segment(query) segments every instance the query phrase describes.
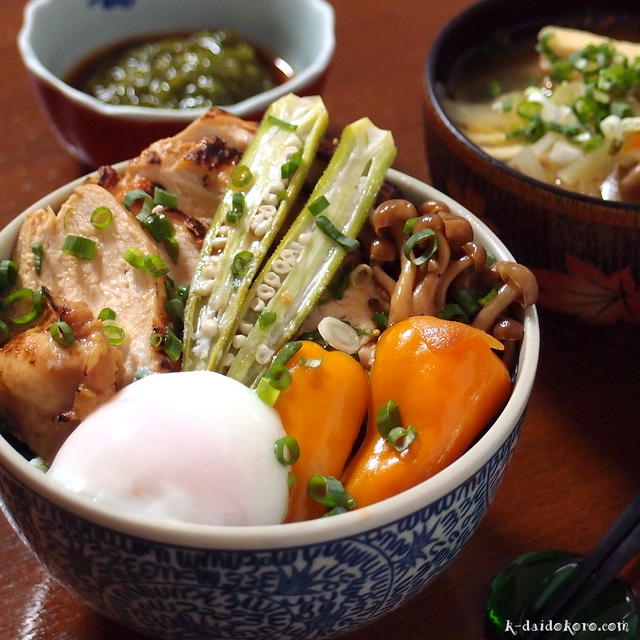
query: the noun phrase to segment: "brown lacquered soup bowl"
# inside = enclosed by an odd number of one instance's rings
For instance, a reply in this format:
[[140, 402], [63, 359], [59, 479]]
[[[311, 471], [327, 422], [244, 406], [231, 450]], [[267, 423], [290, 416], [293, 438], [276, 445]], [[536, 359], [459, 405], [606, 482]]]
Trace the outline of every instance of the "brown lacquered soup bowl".
[[69, 152], [90, 167], [96, 167], [136, 155], [152, 141], [175, 134], [204, 112], [205, 108], [188, 108], [176, 109], [106, 104], [72, 86], [68, 81], [69, 75], [96, 53], [108, 51], [110, 46], [150, 35], [188, 33], [204, 29], [232, 29], [241, 37], [282, 62], [290, 74], [284, 82], [232, 105], [222, 106], [225, 110], [247, 119], [259, 119], [272, 102], [285, 94], [314, 95], [320, 92], [335, 46], [333, 8], [324, 0], [273, 0], [262, 2], [251, 0], [111, 0], [31, 0], [26, 5], [23, 25], [18, 39], [19, 51], [32, 79], [38, 97], [56, 133]]
[[441, 31], [430, 53], [425, 71], [426, 91], [424, 114], [426, 146], [430, 172], [434, 185], [450, 194], [489, 224], [511, 249], [517, 260], [529, 266], [537, 276], [541, 290], [539, 305], [554, 316], [575, 326], [589, 324], [623, 326], [634, 335], [640, 323], [640, 205], [607, 201], [571, 192], [528, 177], [485, 153], [458, 130], [445, 111], [441, 101], [452, 67], [465, 49], [478, 46], [492, 33], [524, 28], [536, 29], [548, 24], [598, 31], [604, 23], [630, 19], [640, 21], [640, 5], [630, 0], [612, 0], [605, 5], [598, 0], [542, 0], [533, 4], [509, 0], [483, 0], [458, 15]]

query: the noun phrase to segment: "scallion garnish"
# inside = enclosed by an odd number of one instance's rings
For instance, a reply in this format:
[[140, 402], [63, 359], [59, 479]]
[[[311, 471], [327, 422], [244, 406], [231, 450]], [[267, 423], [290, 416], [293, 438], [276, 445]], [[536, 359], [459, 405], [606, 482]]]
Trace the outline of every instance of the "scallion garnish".
[[401, 426], [401, 421], [399, 408], [396, 402], [392, 400], [390, 400], [377, 410], [375, 418], [376, 420], [376, 425], [381, 436], [386, 440], [393, 429]]
[[143, 251], [137, 248], [130, 247], [126, 249], [122, 257], [127, 262], [131, 265], [136, 268], [143, 269], [145, 266], [144, 259], [145, 261], [145, 255]]
[[406, 429], [399, 427], [392, 429], [388, 435], [387, 440], [391, 446], [392, 446], [400, 453], [408, 449], [417, 437], [418, 432], [414, 427], [410, 426]]
[[288, 489], [291, 489], [295, 484], [297, 480], [296, 474], [291, 471], [289, 471], [287, 477], [287, 485]]
[[286, 466], [293, 465], [299, 459], [300, 451], [299, 445], [296, 439], [291, 436], [287, 435], [276, 440], [274, 448], [276, 458], [281, 465]]
[[276, 117], [271, 115], [267, 115], [267, 121], [270, 123], [288, 131], [297, 131], [298, 125], [293, 124], [280, 119]]
[[345, 489], [342, 483], [334, 477], [317, 473], [312, 476], [308, 482], [307, 491], [310, 498], [315, 501], [323, 505], [331, 508], [342, 507], [348, 510], [355, 508], [356, 504], [353, 498]]
[[113, 217], [111, 209], [105, 206], [102, 206], [95, 209], [92, 213], [90, 217], [90, 221], [93, 226], [99, 229], [102, 229], [107, 227], [111, 224]]
[[182, 353], [183, 344], [181, 339], [177, 337], [171, 327], [167, 325], [166, 330], [166, 335], [164, 339], [164, 351], [169, 359], [174, 362], [178, 360]]
[[103, 321], [108, 320], [116, 320], [116, 312], [112, 308], [106, 307], [100, 311], [97, 318]]
[[276, 321], [277, 317], [277, 313], [270, 311], [262, 312], [258, 318], [258, 321], [260, 328], [265, 329]]
[[18, 270], [15, 262], [9, 259], [0, 260], [0, 290], [4, 291], [12, 287], [16, 283]]
[[53, 339], [62, 346], [69, 346], [75, 343], [76, 339], [72, 329], [65, 321], [58, 321], [49, 326], [49, 331]]
[[227, 212], [226, 217], [227, 222], [234, 223], [238, 221], [244, 212], [245, 200], [244, 194], [240, 192], [237, 192], [232, 195], [232, 206], [231, 210]]
[[495, 286], [489, 290], [485, 295], [477, 299], [478, 304], [482, 307], [486, 306], [486, 304], [496, 296], [499, 289]]
[[5, 343], [11, 335], [11, 331], [8, 325], [4, 321], [0, 320], [0, 345]]
[[93, 259], [97, 244], [94, 240], [82, 236], [72, 235], [71, 234], [66, 236], [62, 247], [62, 251], [67, 254], [75, 257], [87, 260]]
[[265, 376], [269, 381], [271, 385], [280, 391], [286, 390], [291, 385], [291, 374], [285, 365], [277, 363], [274, 363], [269, 369], [265, 375]]
[[237, 188], [241, 188], [246, 186], [250, 184], [253, 178], [251, 171], [248, 166], [244, 165], [239, 165], [235, 167], [231, 174], [231, 182], [233, 186]]
[[253, 254], [248, 251], [241, 251], [234, 256], [231, 267], [231, 271], [235, 278], [240, 279], [246, 274], [253, 259]]
[[315, 200], [309, 204], [308, 209], [314, 216], [318, 214], [324, 210], [329, 206], [329, 202], [327, 198], [323, 195]]
[[388, 312], [374, 312], [372, 315], [372, 320], [381, 330], [385, 330], [389, 325], [389, 316]]
[[255, 391], [257, 395], [266, 405], [273, 407], [275, 404], [280, 394], [280, 390], [276, 389], [270, 382], [269, 378], [263, 377], [259, 381]]
[[[433, 229], [426, 228], [412, 234], [405, 242], [403, 246], [404, 255], [415, 265], [420, 265], [425, 263], [435, 255], [438, 249], [438, 238], [436, 233]], [[427, 242], [427, 246], [425, 247], [420, 255], [416, 256], [413, 250], [423, 242]]]
[[43, 242], [39, 241], [34, 241], [31, 245], [31, 249], [33, 253], [34, 257], [34, 269], [37, 275], [40, 275], [41, 273], [43, 258]]
[[168, 273], [169, 268], [159, 255], [152, 253], [145, 255], [143, 263], [144, 263], [144, 267], [152, 277], [160, 277]]
[[348, 508], [340, 506], [337, 506], [332, 508], [320, 517], [330, 517], [344, 513], [348, 512], [349, 510]]
[[419, 219], [419, 217], [415, 216], [417, 217], [412, 217], [406, 220], [404, 225], [403, 228], [404, 233], [408, 234], [412, 234], [414, 229], [415, 225]]
[[437, 315], [439, 318], [447, 320], [452, 320], [455, 318], [459, 318], [461, 322], [469, 323], [469, 317], [462, 308], [458, 304], [454, 303], [449, 303], [444, 305], [444, 306]]
[[298, 169], [302, 161], [302, 152], [294, 152], [288, 161], [284, 163], [281, 167], [281, 179], [290, 179], [295, 173]]
[[15, 305], [24, 302], [30, 303], [28, 309], [20, 316], [8, 316], [7, 319], [12, 323], [18, 325], [25, 325], [31, 323], [39, 316], [43, 309], [42, 294], [39, 290], [37, 292], [27, 288], [22, 288], [13, 292], [5, 298], [2, 304], [3, 311], [7, 312]]
[[461, 287], [452, 288], [451, 295], [455, 301], [462, 309], [469, 318], [473, 317], [480, 310], [481, 306], [473, 295], [468, 289]]
[[164, 341], [164, 336], [161, 332], [154, 331], [150, 334], [149, 341], [150, 345], [154, 348], [160, 348]]
[[345, 235], [337, 229], [329, 219], [322, 215], [318, 215], [315, 222], [319, 229], [325, 233], [329, 237], [347, 251], [351, 252], [356, 250], [361, 246], [357, 239], [349, 237]]
[[177, 209], [178, 205], [177, 196], [157, 186], [154, 189], [154, 194], [153, 198], [155, 204], [165, 207], [169, 209]]
[[289, 361], [299, 350], [302, 346], [302, 343], [294, 341], [285, 344], [280, 350], [276, 356], [274, 360], [274, 364], [286, 365]]
[[139, 200], [143, 200], [143, 209], [150, 211], [153, 207], [154, 202], [152, 197], [145, 191], [141, 189], [136, 189], [127, 192], [124, 197], [123, 203], [126, 208], [130, 210], [133, 204]]
[[126, 335], [124, 328], [123, 328], [112, 320], [107, 320], [103, 322], [103, 331], [106, 337], [109, 344], [116, 346], [120, 345], [124, 342]]
[[184, 322], [184, 302], [181, 298], [177, 297], [168, 298], [165, 302], [165, 308], [171, 319], [175, 324], [180, 325]]

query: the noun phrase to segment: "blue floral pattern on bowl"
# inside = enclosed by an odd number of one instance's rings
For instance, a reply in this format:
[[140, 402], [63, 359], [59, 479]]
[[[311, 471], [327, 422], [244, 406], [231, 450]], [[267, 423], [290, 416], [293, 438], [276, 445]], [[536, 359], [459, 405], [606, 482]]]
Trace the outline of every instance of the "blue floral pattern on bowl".
[[522, 421], [521, 416], [516, 427], [484, 466], [462, 484], [432, 504], [395, 522], [343, 539], [285, 549], [240, 551], [195, 549], [148, 541], [101, 527], [76, 516], [43, 499], [0, 468], [0, 495], [4, 496], [4, 511], [54, 576], [99, 611], [126, 626], [162, 638], [234, 640], [322, 640], [354, 629], [386, 614], [423, 589], [449, 563], [475, 531], [492, 500], [513, 449]]
[[122, 7], [124, 8], [133, 6], [137, 0], [88, 0], [88, 6], [91, 7], [97, 5], [102, 5], [103, 8], [109, 10], [118, 7]]

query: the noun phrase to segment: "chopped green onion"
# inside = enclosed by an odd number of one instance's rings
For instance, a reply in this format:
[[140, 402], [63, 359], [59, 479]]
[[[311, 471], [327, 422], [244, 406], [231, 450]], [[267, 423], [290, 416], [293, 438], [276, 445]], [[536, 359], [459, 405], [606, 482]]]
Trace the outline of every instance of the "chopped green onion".
[[309, 211], [315, 216], [324, 210], [329, 206], [329, 202], [323, 194], [308, 206]]
[[295, 152], [290, 158], [290, 159], [281, 166], [281, 179], [288, 179], [292, 177], [295, 173], [299, 167], [302, 161], [302, 152]]
[[154, 194], [153, 198], [155, 205], [160, 205], [169, 209], [177, 209], [178, 203], [177, 196], [161, 188], [156, 186], [154, 190]]
[[244, 165], [239, 165], [231, 172], [231, 182], [234, 187], [241, 188], [246, 186], [250, 184], [253, 178], [251, 171], [248, 166]]
[[36, 457], [29, 460], [29, 464], [33, 465], [35, 468], [44, 473], [48, 472], [50, 466], [40, 457]]
[[523, 118], [529, 120], [534, 117], [540, 115], [542, 108], [542, 104], [539, 102], [529, 101], [525, 101], [518, 105], [517, 110], [517, 114]]
[[107, 320], [103, 322], [103, 331], [106, 337], [108, 342], [112, 345], [117, 346], [121, 345], [124, 341], [126, 334], [125, 330], [119, 325], [111, 320]]
[[64, 346], [69, 346], [75, 343], [76, 339], [71, 327], [65, 321], [58, 321], [49, 326], [49, 331], [53, 339], [61, 345]]
[[100, 311], [98, 315], [98, 319], [103, 320], [115, 320], [116, 316], [116, 313], [112, 308], [106, 307]]
[[503, 100], [501, 104], [501, 108], [503, 112], [510, 112], [513, 107], [513, 98], [509, 97]]
[[258, 318], [260, 328], [265, 329], [276, 321], [277, 317], [276, 312], [268, 311], [264, 311], [266, 312], [262, 312]]
[[169, 269], [163, 259], [158, 255], [154, 253], [150, 253], [144, 257], [144, 267], [147, 271], [152, 277], [160, 277], [168, 273]]
[[136, 189], [134, 190], [128, 191], [125, 195], [123, 202], [125, 207], [130, 210], [132, 206], [136, 201], [140, 200], [144, 200], [143, 208], [145, 208], [150, 211], [153, 206], [153, 198], [145, 191], [141, 189]]
[[278, 118], [272, 115], [268, 115], [266, 120], [270, 123], [288, 131], [296, 131], [299, 125], [292, 124]]
[[622, 118], [633, 117], [635, 114], [633, 110], [629, 104], [625, 102], [615, 101], [610, 104], [610, 110], [611, 114], [615, 115], [622, 119]]
[[43, 257], [43, 243], [40, 241], [34, 241], [31, 245], [31, 249], [33, 253], [34, 257], [34, 269], [37, 275], [41, 274], [42, 265]]
[[356, 506], [355, 501], [351, 495], [347, 493], [342, 483], [334, 477], [315, 473], [309, 480], [307, 490], [309, 497], [313, 500], [323, 505], [331, 508], [338, 507], [342, 507], [348, 509], [352, 509]]
[[357, 327], [359, 328], [354, 328], [358, 336], [368, 335], [372, 335], [373, 334], [375, 330], [367, 327]]
[[157, 348], [161, 347], [164, 341], [164, 335], [154, 330], [150, 335], [149, 339], [150, 347]]
[[460, 318], [460, 322], [469, 323], [469, 317], [462, 308], [457, 304], [453, 303], [449, 303], [444, 305], [444, 306], [437, 315], [440, 319], [451, 320], [455, 318]]
[[348, 508], [341, 506], [336, 506], [331, 509], [321, 516], [322, 517], [330, 517], [344, 513], [348, 512], [349, 510]]
[[451, 290], [451, 295], [455, 301], [462, 309], [469, 318], [473, 317], [480, 310], [481, 306], [469, 290], [465, 288], [455, 288]]
[[302, 342], [289, 342], [284, 345], [280, 350], [276, 356], [274, 360], [274, 364], [286, 365], [291, 359], [299, 350], [302, 346]]
[[416, 216], [417, 217], [412, 217], [406, 220], [404, 225], [403, 228], [404, 233], [408, 234], [412, 234], [414, 229], [415, 225], [420, 218]]
[[174, 362], [178, 360], [182, 353], [182, 349], [183, 345], [182, 340], [180, 340], [169, 326], [166, 327], [166, 335], [164, 341], [164, 351], [169, 359]]
[[144, 367], [137, 369], [134, 373], [134, 380], [139, 380], [151, 374], [151, 372], [148, 368]]
[[397, 452], [402, 452], [408, 449], [414, 441], [418, 433], [414, 427], [410, 426], [406, 429], [399, 427], [392, 429], [387, 438], [388, 443], [395, 448]]
[[165, 308], [171, 319], [175, 324], [180, 325], [184, 322], [184, 311], [185, 307], [184, 302], [181, 298], [177, 297], [168, 298], [165, 302]]
[[240, 192], [237, 192], [232, 195], [232, 206], [231, 210], [227, 212], [226, 217], [226, 221], [230, 223], [234, 223], [238, 221], [244, 212], [245, 200], [244, 194]]
[[323, 360], [322, 358], [311, 358], [301, 357], [299, 361], [302, 366], [309, 368], [317, 368], [322, 364]]
[[8, 258], [4, 260], [0, 261], [0, 290], [4, 291], [14, 286], [16, 282], [18, 271], [16, 263]]
[[0, 320], [0, 345], [5, 343], [9, 338], [11, 334], [11, 331], [8, 325], [4, 321]]
[[122, 257], [130, 264], [134, 267], [141, 269], [145, 267], [145, 255], [143, 251], [137, 248], [130, 247], [126, 249]]
[[262, 377], [258, 383], [256, 390], [257, 395], [266, 405], [273, 407], [275, 404], [280, 394], [280, 390], [276, 389], [270, 382], [268, 378]]
[[175, 229], [170, 219], [163, 213], [141, 213], [136, 217], [143, 225], [152, 237], [152, 238], [158, 242], [165, 242], [165, 240], [175, 237]]
[[265, 376], [269, 381], [272, 386], [281, 391], [287, 390], [291, 383], [291, 374], [284, 364], [274, 363], [265, 374]]
[[372, 320], [381, 330], [385, 330], [389, 325], [389, 316], [388, 312], [374, 312], [372, 315]]
[[296, 474], [291, 471], [289, 471], [287, 477], [287, 485], [288, 489], [291, 489], [295, 484], [297, 480]]
[[[438, 250], [438, 240], [436, 232], [431, 229], [427, 228], [411, 235], [405, 242], [403, 246], [404, 255], [415, 265], [420, 265], [425, 263], [435, 255]], [[418, 256], [412, 255], [412, 250], [423, 241], [427, 241], [429, 244], [422, 254]]]
[[248, 251], [241, 251], [234, 256], [231, 267], [231, 271], [235, 278], [241, 279], [246, 273], [253, 259], [253, 254]]
[[25, 325], [30, 323], [36, 319], [42, 311], [43, 306], [42, 299], [42, 294], [40, 291], [36, 292], [27, 288], [22, 288], [15, 291], [6, 297], [2, 304], [2, 309], [7, 312], [14, 305], [26, 300], [30, 301], [30, 306], [26, 312], [20, 316], [8, 316], [8, 320], [14, 324], [19, 325]]
[[497, 287], [494, 287], [488, 291], [484, 296], [480, 297], [477, 301], [480, 306], [483, 307], [491, 300], [497, 295], [498, 289]]
[[175, 238], [171, 237], [172, 238], [165, 238], [163, 242], [166, 251], [173, 262], [176, 262], [179, 255], [179, 244]]
[[291, 436], [287, 435], [276, 440], [274, 449], [275, 451], [276, 458], [281, 465], [286, 466], [293, 465], [299, 459], [300, 451], [299, 445], [296, 439]]
[[384, 439], [388, 438], [389, 434], [393, 429], [401, 426], [401, 421], [399, 408], [396, 402], [392, 400], [390, 400], [377, 410], [375, 418], [377, 427], [380, 434]]
[[175, 295], [184, 302], [188, 299], [190, 287], [190, 285], [186, 284], [178, 287], [175, 291]]
[[82, 236], [72, 235], [67, 235], [62, 246], [62, 251], [67, 254], [79, 258], [89, 260], [94, 257], [97, 244], [94, 240]]
[[320, 215], [316, 218], [315, 222], [319, 229], [346, 250], [350, 252], [356, 250], [361, 246], [357, 239], [349, 237], [345, 235], [337, 229], [329, 219], [322, 215]]
[[112, 210], [105, 206], [102, 206], [95, 209], [92, 213], [90, 217], [90, 221], [93, 226], [99, 229], [107, 228], [111, 224], [113, 217]]

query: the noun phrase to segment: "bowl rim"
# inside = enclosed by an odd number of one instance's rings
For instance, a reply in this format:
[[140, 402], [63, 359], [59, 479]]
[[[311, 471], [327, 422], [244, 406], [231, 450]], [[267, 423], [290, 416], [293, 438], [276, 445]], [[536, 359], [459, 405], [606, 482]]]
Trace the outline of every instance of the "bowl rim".
[[[402, 519], [428, 506], [461, 486], [487, 464], [516, 428], [525, 411], [534, 381], [539, 355], [540, 334], [536, 307], [530, 307], [524, 314], [525, 337], [521, 346], [516, 380], [507, 404], [491, 426], [463, 455], [439, 473], [406, 491], [369, 506], [331, 518], [323, 518], [303, 522], [257, 526], [233, 526], [190, 524], [125, 512], [99, 504], [84, 496], [73, 494], [48, 478], [20, 455], [4, 438], [0, 437], [0, 465], [19, 482], [46, 500], [69, 512], [94, 524], [125, 535], [181, 547], [231, 550], [270, 549], [305, 546], [351, 537]], [[426, 183], [392, 169], [387, 172], [387, 178], [409, 196], [442, 200], [454, 211], [468, 219], [489, 250], [500, 260], [514, 260], [509, 251], [488, 227], [461, 205]], [[31, 212], [49, 205], [57, 206], [88, 176], [83, 176], [61, 187], [41, 199], [12, 220], [0, 233], [0, 243], [12, 246], [24, 218]], [[123, 162], [113, 166], [120, 171], [127, 165]]]
[[[469, 139], [451, 120], [442, 105], [438, 91], [440, 83], [436, 81], [438, 59], [445, 45], [459, 26], [475, 18], [476, 13], [502, 0], [480, 0], [462, 10], [441, 28], [435, 39], [427, 57], [424, 69], [424, 74], [427, 97], [439, 119], [459, 142], [497, 170], [502, 172], [515, 179], [523, 181], [554, 196], [577, 200], [586, 204], [594, 206], [609, 208], [618, 212], [623, 211], [633, 214], [640, 214], [640, 203], [634, 203], [606, 200], [583, 194], [549, 184], [525, 174], [492, 157]], [[518, 27], [518, 23], [514, 23], [514, 28]]]
[[[38, 10], [56, 0], [30, 0], [24, 8], [22, 25], [17, 38], [18, 48], [24, 64], [32, 74], [50, 88], [62, 94], [73, 103], [107, 117], [115, 117], [137, 120], [181, 122], [189, 122], [198, 116], [206, 112], [209, 108], [176, 109], [106, 104], [68, 84], [52, 72], [40, 61], [31, 44], [34, 34], [34, 25]], [[283, 83], [231, 105], [223, 106], [224, 110], [239, 116], [248, 115], [262, 111], [275, 100], [291, 92], [296, 93], [311, 85], [325, 72], [333, 55], [336, 43], [334, 30], [335, 16], [333, 8], [326, 0], [303, 0], [318, 17], [316, 28], [321, 37], [321, 48], [310, 64]]]

